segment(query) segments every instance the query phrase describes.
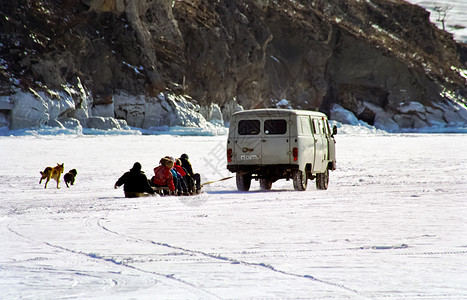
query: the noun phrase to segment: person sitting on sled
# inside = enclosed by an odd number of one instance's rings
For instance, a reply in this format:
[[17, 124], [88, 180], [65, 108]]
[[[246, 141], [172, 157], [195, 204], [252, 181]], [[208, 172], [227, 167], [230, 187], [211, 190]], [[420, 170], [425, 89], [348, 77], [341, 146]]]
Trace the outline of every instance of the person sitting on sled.
[[173, 182], [178, 196], [182, 195], [182, 193], [185, 192], [185, 196], [186, 195], [188, 194], [186, 190], [184, 191], [182, 187], [183, 183], [182, 183], [184, 180], [182, 176], [175, 167], [176, 161], [173, 157], [169, 156], [165, 156], [165, 158], [170, 159], [174, 164], [173, 168], [170, 170], [172, 174], [173, 178]]
[[175, 161], [174, 168], [180, 176], [179, 180], [178, 181], [177, 191], [179, 195], [181, 194], [185, 195], [189, 195], [187, 185], [186, 178], [187, 174], [183, 167], [181, 167], [181, 164], [180, 159], [176, 159]]
[[194, 173], [193, 170], [191, 163], [190, 163], [188, 155], [184, 153], [184, 155], [183, 153], [179, 159], [180, 159], [182, 168], [184, 168], [188, 176], [186, 179], [188, 187], [188, 189], [192, 191], [194, 193], [199, 193], [201, 188], [200, 180], [200, 174], [198, 173]]
[[173, 176], [171, 170], [173, 167], [173, 161], [168, 158], [163, 157], [160, 161], [160, 165], [158, 167], [154, 168], [154, 175], [152, 178], [152, 183], [157, 187], [168, 187], [169, 191], [173, 194], [175, 190], [174, 182], [173, 180]]
[[135, 162], [132, 168], [127, 172], [122, 175], [117, 181], [114, 186], [115, 189], [124, 184], [124, 193], [126, 198], [138, 197], [143, 196], [144, 193], [154, 194], [155, 190], [151, 187], [146, 176], [143, 171], [141, 171], [142, 166], [139, 162]]

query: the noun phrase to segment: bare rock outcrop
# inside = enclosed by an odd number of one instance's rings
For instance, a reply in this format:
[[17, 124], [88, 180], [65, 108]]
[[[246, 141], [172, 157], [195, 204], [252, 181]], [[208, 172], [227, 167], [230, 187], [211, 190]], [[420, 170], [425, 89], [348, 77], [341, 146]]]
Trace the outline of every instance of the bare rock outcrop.
[[[78, 120], [85, 128], [89, 118], [99, 117], [125, 120], [129, 125], [144, 128], [156, 126], [193, 125], [211, 120], [228, 122], [230, 114], [241, 107], [248, 108], [271, 107], [285, 98], [293, 108], [319, 110], [331, 114], [333, 105], [337, 104], [350, 111], [359, 119], [377, 127], [392, 131], [435, 126], [466, 126], [466, 90], [467, 46], [429, 22], [429, 13], [420, 7], [401, 0], [346, 1], [342, 0], [290, 1], [145, 0], [141, 1], [117, 0], [68, 0], [64, 2], [13, 0], [0, 3], [0, 98], [0, 124], [8, 123], [11, 129], [52, 124], [64, 117]], [[34, 112], [22, 108], [27, 103]]]

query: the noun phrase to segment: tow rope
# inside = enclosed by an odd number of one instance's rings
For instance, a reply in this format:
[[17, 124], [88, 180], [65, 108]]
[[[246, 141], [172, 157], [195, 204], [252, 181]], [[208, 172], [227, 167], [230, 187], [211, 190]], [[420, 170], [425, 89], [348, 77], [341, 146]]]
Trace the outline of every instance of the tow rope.
[[217, 182], [218, 182], [222, 181], [227, 180], [234, 177], [235, 176], [229, 176], [231, 177], [226, 177], [221, 179], [210, 181], [203, 183], [200, 185], [202, 186], [210, 184]]

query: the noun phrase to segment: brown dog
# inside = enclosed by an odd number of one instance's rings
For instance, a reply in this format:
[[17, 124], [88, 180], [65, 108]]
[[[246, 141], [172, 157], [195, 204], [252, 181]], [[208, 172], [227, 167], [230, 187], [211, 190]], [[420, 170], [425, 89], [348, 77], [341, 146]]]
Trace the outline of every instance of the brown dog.
[[67, 187], [69, 187], [68, 183], [70, 183], [70, 185], [73, 185], [76, 177], [77, 173], [76, 169], [71, 169], [73, 170], [67, 171], [69, 172], [64, 175], [64, 180]]
[[50, 180], [51, 178], [56, 180], [57, 182], [57, 188], [59, 188], [60, 177], [64, 170], [64, 164], [58, 164], [57, 162], [57, 166], [52, 168], [53, 167], [46, 167], [43, 172], [40, 172], [41, 176], [40, 182], [38, 183], [41, 183], [43, 179], [46, 179], [45, 187], [43, 188], [47, 188], [47, 184]]

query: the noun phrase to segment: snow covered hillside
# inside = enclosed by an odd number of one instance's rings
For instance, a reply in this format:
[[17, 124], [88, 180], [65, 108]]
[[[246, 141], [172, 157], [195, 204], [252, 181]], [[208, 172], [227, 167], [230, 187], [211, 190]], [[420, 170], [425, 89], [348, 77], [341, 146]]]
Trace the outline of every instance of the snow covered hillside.
[[[161, 156], [188, 153], [195, 169], [202, 174], [202, 182], [229, 176], [224, 166], [225, 136], [204, 137], [154, 136], [50, 136], [0, 137], [0, 192], [0, 282], [2, 299], [74, 299], [165, 299], [305, 298], [310, 299], [467, 299], [467, 201], [467, 134], [390, 134], [369, 132], [345, 133], [345, 127], [337, 134], [338, 169], [331, 173], [329, 190], [316, 191], [313, 181], [305, 192], [294, 192], [291, 180], [273, 183], [273, 191], [260, 191], [258, 182], [252, 182], [252, 191], [244, 193], [236, 190], [234, 179], [207, 185], [203, 194], [192, 197], [151, 197], [132, 199], [123, 198], [123, 190], [113, 190], [113, 183], [138, 160], [149, 176]], [[65, 172], [74, 167], [78, 172], [75, 185], [69, 189], [62, 182], [60, 190], [51, 182], [46, 190], [39, 182], [39, 171], [57, 163], [65, 163]]]

